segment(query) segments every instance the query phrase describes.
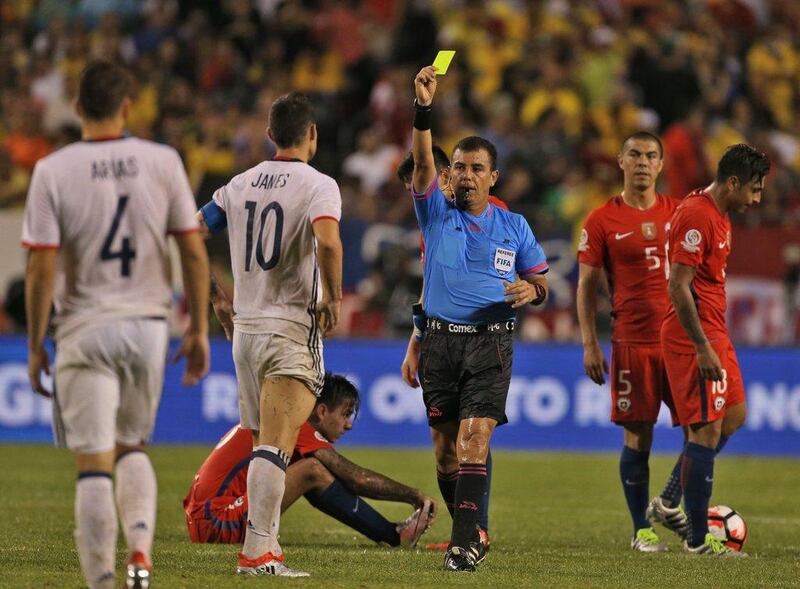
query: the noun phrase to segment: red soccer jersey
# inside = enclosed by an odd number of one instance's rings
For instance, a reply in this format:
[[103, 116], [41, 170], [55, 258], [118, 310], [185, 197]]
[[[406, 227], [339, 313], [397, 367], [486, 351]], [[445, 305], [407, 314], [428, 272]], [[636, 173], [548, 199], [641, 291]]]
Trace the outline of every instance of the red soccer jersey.
[[[489, 195], [488, 198], [488, 203], [503, 209], [510, 210], [507, 204], [495, 196]], [[425, 249], [425, 244], [421, 235], [420, 240], [421, 258], [424, 265]]]
[[641, 210], [627, 205], [620, 194], [590, 213], [581, 232], [578, 256], [579, 263], [605, 269], [612, 295], [613, 341], [617, 343], [658, 343], [660, 338], [660, 328], [668, 306], [666, 246], [670, 220], [679, 202], [668, 196], [657, 193], [655, 203], [648, 210]]
[[[699, 189], [689, 194], [677, 209], [671, 223], [669, 239], [670, 262], [683, 264], [696, 268], [696, 274], [691, 284], [691, 288], [702, 328], [709, 341], [717, 341], [729, 338], [725, 322], [726, 301], [725, 282], [725, 268], [731, 249], [731, 227], [728, 215], [721, 212], [709, 194]], [[694, 351], [694, 347], [678, 318], [671, 302], [662, 329], [662, 347], [678, 352], [685, 351]]]
[[[247, 474], [253, 448], [252, 432], [237, 425], [226, 433], [202, 465], [195, 476], [194, 481], [188, 495], [184, 500], [184, 506], [190, 512], [203, 506], [204, 502], [214, 497], [222, 496], [239, 497], [247, 494]], [[291, 461], [299, 460], [320, 449], [333, 446], [307, 421], [301, 428]]]

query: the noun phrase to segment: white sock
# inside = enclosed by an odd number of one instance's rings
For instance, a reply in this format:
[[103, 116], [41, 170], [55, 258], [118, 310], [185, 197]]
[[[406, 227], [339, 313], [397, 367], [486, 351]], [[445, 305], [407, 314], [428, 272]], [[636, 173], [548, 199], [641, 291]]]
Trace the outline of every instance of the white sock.
[[280, 507], [285, 488], [285, 471], [288, 458], [280, 449], [269, 446], [257, 446], [254, 450], [247, 477], [248, 503], [248, 523], [242, 553], [247, 559], [255, 559], [268, 552], [277, 555], [281, 553], [278, 538], [280, 519]]
[[93, 589], [103, 589], [115, 586], [115, 562], [118, 525], [114, 502], [112, 481], [110, 476], [96, 476], [92, 475], [78, 479], [76, 486], [75, 509], [75, 519], [76, 523], [75, 538], [82, 570], [88, 586]]
[[146, 453], [137, 451], [126, 454], [117, 461], [115, 469], [115, 487], [117, 504], [129, 553], [140, 551], [150, 560], [156, 518], [157, 490], [156, 477], [151, 463]]

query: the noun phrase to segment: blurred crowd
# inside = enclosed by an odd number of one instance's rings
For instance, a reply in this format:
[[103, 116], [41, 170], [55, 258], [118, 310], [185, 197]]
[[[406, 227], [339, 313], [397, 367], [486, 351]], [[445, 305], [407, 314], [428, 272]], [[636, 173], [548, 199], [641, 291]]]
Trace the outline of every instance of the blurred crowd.
[[[345, 247], [346, 335], [402, 334], [409, 324], [408, 303], [417, 298], [420, 285], [419, 238], [411, 207], [394, 172], [410, 143], [414, 74], [442, 48], [456, 49], [456, 58], [440, 84], [434, 112], [434, 138], [448, 153], [459, 137], [478, 133], [497, 144], [501, 174], [494, 193], [527, 218], [552, 259], [554, 295], [550, 308], [528, 322], [522, 335], [572, 340], [577, 332], [571, 314], [552, 311], [571, 308], [575, 275], [574, 237], [587, 212], [619, 190], [621, 178], [615, 159], [623, 138], [639, 129], [661, 134], [667, 157], [659, 188], [678, 197], [708, 182], [726, 145], [748, 141], [768, 153], [774, 165], [761, 206], [735, 222], [762, 227], [800, 228], [800, 2], [788, 0], [21, 0], [0, 3], [0, 208], [23, 207], [29, 176], [37, 159], [80, 136], [72, 104], [83, 64], [93, 57], [113, 58], [130, 66], [139, 84], [129, 123], [131, 134], [174, 145], [182, 155], [200, 206], [233, 175], [271, 155], [274, 148], [265, 137], [266, 112], [275, 97], [290, 90], [302, 90], [317, 98], [321, 146], [313, 165], [340, 180], [344, 204], [342, 232]], [[221, 241], [210, 244], [219, 273], [227, 266], [226, 244]]]

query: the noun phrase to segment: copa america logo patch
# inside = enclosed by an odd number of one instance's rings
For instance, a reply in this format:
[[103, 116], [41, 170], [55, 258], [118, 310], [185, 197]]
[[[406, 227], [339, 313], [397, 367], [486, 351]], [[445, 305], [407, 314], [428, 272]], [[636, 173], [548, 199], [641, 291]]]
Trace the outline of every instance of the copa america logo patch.
[[702, 234], [696, 229], [689, 229], [686, 233], [682, 242], [681, 243], [682, 247], [687, 251], [691, 253], [695, 253], [698, 251], [699, 247], [698, 247], [702, 240]]
[[619, 398], [616, 404], [619, 411], [623, 412], [627, 412], [631, 407], [631, 403], [630, 399], [626, 398]]
[[585, 228], [581, 230], [578, 251], [586, 251], [588, 248], [588, 240], [589, 238], [587, 230]]
[[723, 407], [724, 407], [726, 402], [724, 397], [720, 396], [719, 396], [715, 398], [714, 403], [714, 408], [717, 412], [721, 411]]

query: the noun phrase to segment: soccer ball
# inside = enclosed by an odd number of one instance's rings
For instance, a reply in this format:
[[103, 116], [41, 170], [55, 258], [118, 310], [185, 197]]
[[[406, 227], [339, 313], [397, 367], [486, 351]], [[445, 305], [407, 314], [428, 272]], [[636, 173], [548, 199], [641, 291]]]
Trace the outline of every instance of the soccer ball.
[[731, 508], [723, 505], [710, 507], [708, 511], [708, 526], [710, 533], [720, 540], [722, 540], [726, 546], [736, 551], [741, 551], [747, 536], [747, 526], [741, 515]]

